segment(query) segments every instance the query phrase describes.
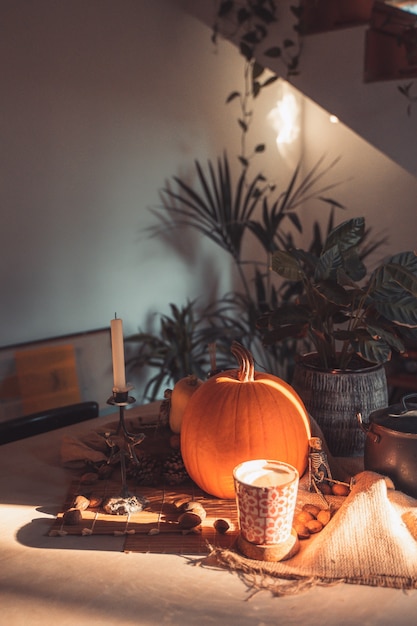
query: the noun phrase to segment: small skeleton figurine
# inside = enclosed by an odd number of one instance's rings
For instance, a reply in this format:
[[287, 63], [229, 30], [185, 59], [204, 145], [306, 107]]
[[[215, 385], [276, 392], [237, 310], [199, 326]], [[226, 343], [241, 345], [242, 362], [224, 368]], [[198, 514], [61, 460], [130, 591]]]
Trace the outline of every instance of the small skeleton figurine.
[[[316, 436], [309, 439], [309, 490], [314, 491], [321, 496], [328, 507], [331, 508], [324, 494], [323, 486], [326, 485], [330, 490], [333, 495], [342, 495], [346, 496], [352, 488], [355, 483], [355, 477], [351, 477], [349, 482], [333, 479], [327, 456], [322, 446], [322, 440]], [[339, 486], [344, 486], [341, 492]]]
[[332, 476], [326, 453], [325, 452], [322, 447], [322, 440], [316, 436], [309, 439], [309, 487], [310, 491], [317, 491], [318, 485], [324, 481], [328, 481], [332, 482]]

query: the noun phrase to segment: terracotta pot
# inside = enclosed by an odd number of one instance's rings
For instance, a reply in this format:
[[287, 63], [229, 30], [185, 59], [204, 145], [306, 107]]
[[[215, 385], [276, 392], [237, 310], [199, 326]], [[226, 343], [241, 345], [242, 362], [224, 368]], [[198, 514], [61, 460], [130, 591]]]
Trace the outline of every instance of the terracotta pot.
[[366, 420], [373, 411], [388, 406], [388, 394], [385, 370], [384, 365], [373, 365], [361, 360], [354, 369], [345, 370], [325, 369], [315, 365], [318, 356], [312, 353], [298, 359], [295, 366], [292, 385], [303, 401], [307, 410], [314, 418], [320, 427], [326, 440], [330, 452], [335, 456], [356, 456], [364, 454], [365, 433], [358, 427], [357, 412]]

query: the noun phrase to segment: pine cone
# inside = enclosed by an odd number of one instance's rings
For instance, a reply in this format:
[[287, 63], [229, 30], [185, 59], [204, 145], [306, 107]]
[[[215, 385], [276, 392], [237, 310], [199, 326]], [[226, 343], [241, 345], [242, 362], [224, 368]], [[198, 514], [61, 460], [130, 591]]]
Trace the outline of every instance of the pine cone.
[[164, 479], [166, 483], [170, 485], [174, 485], [179, 484], [186, 481], [189, 477], [184, 464], [180, 450], [177, 450], [171, 454], [165, 461], [162, 468], [162, 474]]
[[161, 462], [154, 456], [147, 454], [143, 454], [139, 456], [138, 463], [130, 463], [127, 469], [127, 475], [135, 480], [138, 484], [146, 486], [152, 486], [156, 485], [160, 482], [162, 469]]

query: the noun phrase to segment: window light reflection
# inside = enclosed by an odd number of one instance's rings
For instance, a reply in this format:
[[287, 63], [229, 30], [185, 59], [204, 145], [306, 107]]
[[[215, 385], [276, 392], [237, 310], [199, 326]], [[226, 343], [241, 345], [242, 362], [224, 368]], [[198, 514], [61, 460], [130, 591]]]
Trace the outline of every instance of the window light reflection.
[[268, 117], [277, 135], [276, 142], [279, 150], [281, 145], [290, 144], [294, 143], [298, 139], [300, 132], [299, 107], [296, 97], [291, 92], [283, 93], [281, 98], [277, 101], [275, 108], [270, 111]]

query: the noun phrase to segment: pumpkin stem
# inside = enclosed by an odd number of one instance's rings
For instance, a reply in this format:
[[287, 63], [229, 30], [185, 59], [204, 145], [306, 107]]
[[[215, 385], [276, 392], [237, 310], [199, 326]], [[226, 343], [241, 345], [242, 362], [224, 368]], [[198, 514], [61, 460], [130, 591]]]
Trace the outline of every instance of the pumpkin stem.
[[237, 342], [233, 341], [231, 348], [232, 353], [238, 361], [239, 369], [237, 373], [238, 379], [241, 382], [254, 382], [254, 377], [255, 369], [253, 356], [244, 346]]

